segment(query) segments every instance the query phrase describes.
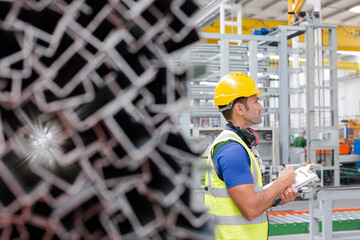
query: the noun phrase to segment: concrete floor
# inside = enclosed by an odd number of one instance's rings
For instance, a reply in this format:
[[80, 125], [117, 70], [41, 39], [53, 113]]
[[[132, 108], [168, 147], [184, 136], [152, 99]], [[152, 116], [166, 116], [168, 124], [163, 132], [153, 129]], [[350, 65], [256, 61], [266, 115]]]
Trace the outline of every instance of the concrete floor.
[[271, 236], [270, 235], [269, 240], [290, 240], [288, 239], [295, 240], [309, 240], [310, 238], [309, 234], [295, 234], [291, 235], [287, 235], [275, 236]]
[[[269, 240], [310, 240], [310, 238], [309, 234], [292, 234], [294, 235], [289, 235], [275, 236], [271, 236], [270, 235]], [[360, 231], [340, 231], [336, 233], [348, 233], [350, 232], [354, 233], [355, 236], [351, 238], [345, 238], [348, 240], [359, 240], [360, 238]], [[335, 238], [338, 239], [340, 238]], [[342, 240], [341, 238], [340, 240]]]

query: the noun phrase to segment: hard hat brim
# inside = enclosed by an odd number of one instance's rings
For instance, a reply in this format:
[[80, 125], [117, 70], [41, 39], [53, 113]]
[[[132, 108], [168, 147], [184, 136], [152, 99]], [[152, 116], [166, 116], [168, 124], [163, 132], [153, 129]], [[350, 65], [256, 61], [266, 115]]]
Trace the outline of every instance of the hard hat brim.
[[235, 94], [229, 95], [223, 96], [225, 95], [220, 95], [216, 97], [214, 97], [214, 105], [216, 106], [220, 106], [227, 105], [231, 102], [239, 97], [249, 97], [255, 95], [259, 95], [265, 92], [260, 91], [256, 91], [248, 94]]

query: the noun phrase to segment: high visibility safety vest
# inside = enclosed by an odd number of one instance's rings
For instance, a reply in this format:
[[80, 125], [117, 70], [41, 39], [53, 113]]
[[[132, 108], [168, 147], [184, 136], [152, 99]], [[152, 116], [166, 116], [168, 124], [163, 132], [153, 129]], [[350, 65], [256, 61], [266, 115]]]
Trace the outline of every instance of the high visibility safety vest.
[[260, 215], [252, 221], [248, 221], [241, 213], [229, 195], [224, 181], [222, 181], [217, 175], [213, 163], [212, 157], [214, 148], [218, 143], [232, 140], [242, 145], [246, 150], [250, 158], [250, 168], [254, 181], [254, 188], [255, 192], [262, 191], [262, 181], [260, 169], [254, 155], [244, 142], [234, 131], [228, 130], [224, 130], [215, 140], [212, 145], [209, 154], [207, 162], [210, 170], [206, 172], [205, 179], [205, 194], [204, 196], [205, 204], [209, 209], [208, 213], [214, 216], [216, 223], [215, 236], [216, 240], [263, 240], [268, 239], [268, 220], [266, 212]]

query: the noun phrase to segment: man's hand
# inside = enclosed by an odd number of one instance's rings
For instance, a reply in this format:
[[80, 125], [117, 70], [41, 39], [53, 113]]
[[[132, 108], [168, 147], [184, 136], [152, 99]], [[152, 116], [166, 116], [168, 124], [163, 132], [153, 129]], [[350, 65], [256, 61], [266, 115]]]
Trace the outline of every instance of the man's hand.
[[298, 194], [298, 189], [296, 189], [296, 188], [292, 186], [287, 188], [280, 193], [281, 201], [279, 205], [281, 205], [287, 203], [291, 201], [294, 201]]
[[283, 190], [284, 190], [289, 187], [293, 184], [295, 183], [296, 174], [292, 167], [293, 166], [288, 166], [281, 172], [280, 173], [277, 180], [281, 185]]

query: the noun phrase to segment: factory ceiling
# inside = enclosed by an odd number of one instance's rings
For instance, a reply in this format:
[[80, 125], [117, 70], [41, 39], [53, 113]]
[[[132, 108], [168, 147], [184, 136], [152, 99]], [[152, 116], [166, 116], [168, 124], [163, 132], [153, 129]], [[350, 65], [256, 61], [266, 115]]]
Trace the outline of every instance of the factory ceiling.
[[[276, 21], [288, 21], [288, 0], [212, 0], [214, 1], [206, 0], [197, 0], [202, 9], [199, 15], [202, 21], [198, 20], [201, 27], [206, 27], [206, 24], [209, 24], [219, 18], [219, 11], [210, 14], [207, 8], [212, 7], [216, 8], [216, 4], [222, 3], [237, 3], [242, 5], [242, 13], [243, 19], [256, 19]], [[358, 5], [360, 9], [360, 0], [321, 0], [321, 22], [324, 23], [349, 26], [360, 26], [360, 13], [353, 12], [349, 10]], [[302, 11], [307, 12], [312, 12], [314, 8], [313, 3], [315, 1], [306, 1], [305, 5], [302, 7]]]

